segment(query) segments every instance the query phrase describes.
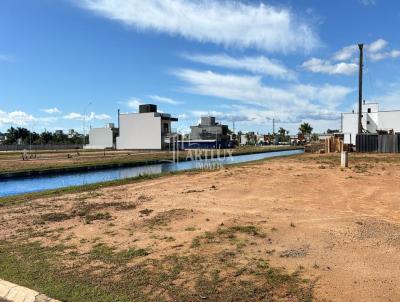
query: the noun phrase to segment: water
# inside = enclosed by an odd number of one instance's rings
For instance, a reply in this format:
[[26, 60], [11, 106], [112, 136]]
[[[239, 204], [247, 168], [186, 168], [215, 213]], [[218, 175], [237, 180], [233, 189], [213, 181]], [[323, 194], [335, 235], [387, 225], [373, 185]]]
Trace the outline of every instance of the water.
[[105, 182], [115, 180], [136, 177], [142, 175], [158, 174], [170, 172], [204, 168], [204, 166], [212, 167], [252, 161], [273, 157], [293, 155], [303, 153], [303, 150], [290, 150], [288, 151], [280, 151], [255, 154], [241, 155], [211, 160], [206, 160], [188, 161], [176, 163], [169, 162], [157, 164], [134, 167], [114, 168], [101, 170], [78, 172], [20, 178], [0, 180], [0, 197], [9, 196], [19, 194], [43, 191], [45, 190], [62, 188], [66, 187]]

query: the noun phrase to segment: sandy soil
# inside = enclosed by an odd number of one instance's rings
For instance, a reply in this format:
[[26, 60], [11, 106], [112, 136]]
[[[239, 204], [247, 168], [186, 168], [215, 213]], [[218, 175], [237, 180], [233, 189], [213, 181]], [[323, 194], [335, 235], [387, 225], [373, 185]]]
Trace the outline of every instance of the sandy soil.
[[[400, 187], [397, 183], [400, 179], [400, 155], [359, 155], [351, 154], [350, 169], [343, 170], [338, 165], [338, 156], [308, 155], [276, 159], [203, 173], [191, 173], [163, 178], [91, 192], [34, 201], [28, 204], [0, 207], [0, 239], [17, 239], [33, 229], [51, 234], [58, 232], [56, 238], [30, 233], [31, 238], [40, 239], [46, 246], [61, 241], [66, 241], [77, 246], [80, 254], [90, 250], [93, 242], [100, 241], [122, 250], [133, 245], [139, 248], [151, 248], [152, 252], [149, 257], [158, 258], [170, 253], [187, 253], [194, 238], [208, 231], [216, 231], [220, 225], [255, 225], [267, 234], [267, 238], [258, 240], [243, 249], [248, 256], [267, 256], [272, 265], [294, 271], [300, 268], [303, 274], [316, 282], [314, 290], [314, 301], [400, 301]], [[87, 204], [92, 211], [109, 213], [111, 218], [107, 220], [94, 220], [89, 224], [78, 214], [40, 224], [35, 223], [46, 214], [63, 213], [74, 213], [85, 208]]]

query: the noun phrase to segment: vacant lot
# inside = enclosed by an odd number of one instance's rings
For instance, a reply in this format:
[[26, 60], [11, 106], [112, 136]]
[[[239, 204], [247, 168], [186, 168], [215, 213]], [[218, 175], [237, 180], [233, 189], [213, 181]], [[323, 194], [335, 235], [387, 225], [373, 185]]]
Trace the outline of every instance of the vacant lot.
[[400, 155], [360, 155], [350, 154], [350, 169], [343, 170], [339, 166], [339, 156], [309, 155], [275, 159], [208, 172], [189, 173], [150, 180], [95, 191], [36, 200], [23, 204], [4, 204], [0, 209], [0, 278], [19, 283], [65, 301], [332, 301], [400, 301], [400, 187], [396, 184], [400, 177]]

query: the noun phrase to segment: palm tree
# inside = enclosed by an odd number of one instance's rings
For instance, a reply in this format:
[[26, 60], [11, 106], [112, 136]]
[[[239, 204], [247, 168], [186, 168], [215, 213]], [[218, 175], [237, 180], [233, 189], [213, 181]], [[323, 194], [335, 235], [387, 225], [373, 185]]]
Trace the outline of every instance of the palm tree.
[[308, 135], [306, 134], [310, 135], [312, 133], [313, 129], [309, 123], [305, 122], [300, 125], [299, 130], [303, 135]]

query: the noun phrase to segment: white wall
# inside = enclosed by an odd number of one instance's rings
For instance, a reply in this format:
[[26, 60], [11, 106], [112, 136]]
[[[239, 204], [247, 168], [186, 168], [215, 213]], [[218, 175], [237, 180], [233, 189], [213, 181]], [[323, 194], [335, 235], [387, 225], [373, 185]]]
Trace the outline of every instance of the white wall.
[[[396, 111], [379, 111], [379, 107], [377, 103], [367, 103], [363, 105], [363, 113], [362, 122], [363, 128], [367, 130], [371, 133], [375, 133], [379, 130], [394, 130], [394, 132], [400, 132], [400, 110]], [[358, 131], [358, 113], [343, 113], [342, 127], [342, 131], [344, 134], [344, 143], [349, 144], [347, 143], [355, 144], [356, 138]], [[370, 109], [370, 113], [368, 113], [368, 109]]]
[[356, 135], [358, 132], [358, 115], [355, 113], [343, 113], [342, 116], [342, 131], [344, 135], [344, 143], [347, 144], [355, 144], [356, 139]]
[[378, 125], [380, 130], [389, 130], [393, 129], [395, 133], [396, 132], [400, 132], [400, 111], [382, 111], [378, 113], [379, 117], [379, 121]]
[[84, 147], [86, 149], [99, 149], [112, 148], [113, 146], [113, 133], [111, 129], [109, 128], [91, 128], [89, 132], [89, 144]]
[[117, 137], [117, 149], [143, 149], [160, 150], [162, 146], [161, 131], [161, 117], [157, 116], [153, 113], [133, 113], [131, 114], [120, 114], [120, 120], [119, 137]]
[[246, 135], [242, 134], [240, 137], [240, 145], [246, 145], [247, 143], [247, 139]]

